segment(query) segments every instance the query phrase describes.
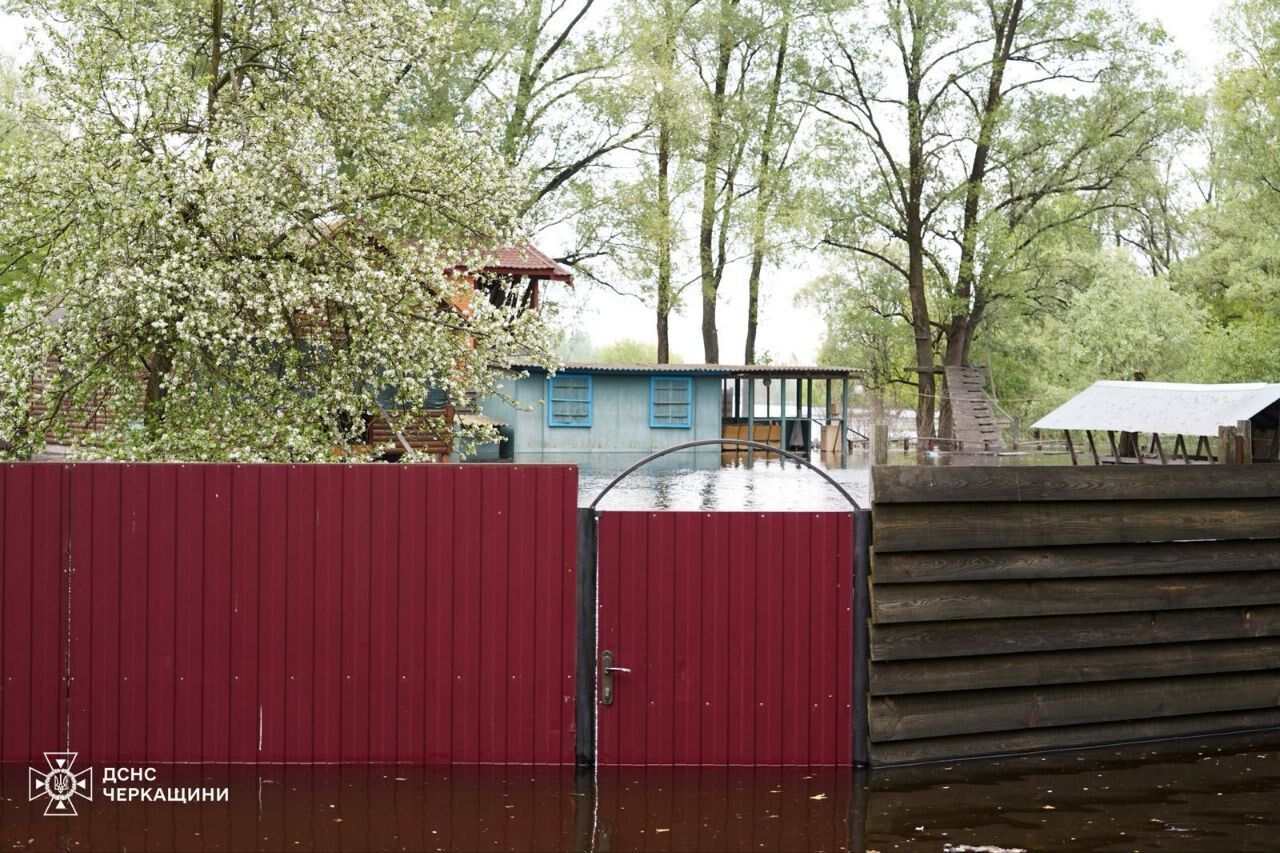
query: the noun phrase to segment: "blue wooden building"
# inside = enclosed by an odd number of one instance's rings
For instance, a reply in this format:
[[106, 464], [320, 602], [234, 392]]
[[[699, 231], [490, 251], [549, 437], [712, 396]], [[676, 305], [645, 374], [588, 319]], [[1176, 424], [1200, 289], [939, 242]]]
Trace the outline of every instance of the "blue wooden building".
[[[559, 454], [612, 453], [644, 454], [695, 440], [751, 437], [769, 444], [807, 451], [817, 443], [817, 427], [829, 425], [833, 434], [846, 425], [849, 380], [861, 372], [850, 368], [765, 365], [567, 363], [553, 376], [537, 365], [515, 364], [503, 390], [516, 404], [495, 397], [482, 402], [481, 413], [499, 424], [505, 440], [502, 446], [485, 448], [480, 458], [525, 458]], [[826, 381], [826, 391], [815, 414], [813, 380]]]
[[484, 402], [482, 413], [500, 423], [509, 447], [502, 450], [517, 457], [533, 453], [650, 452], [688, 441], [721, 437], [722, 379], [729, 374], [716, 365], [627, 365], [570, 363], [553, 377], [539, 367], [526, 367], [528, 376], [509, 378], [503, 391], [519, 403], [515, 406], [495, 397]]

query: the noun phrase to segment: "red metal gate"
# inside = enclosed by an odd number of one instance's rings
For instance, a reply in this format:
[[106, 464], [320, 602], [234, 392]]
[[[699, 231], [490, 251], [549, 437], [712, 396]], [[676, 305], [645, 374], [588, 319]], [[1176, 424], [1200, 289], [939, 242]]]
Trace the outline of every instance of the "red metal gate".
[[601, 765], [750, 765], [849, 766], [853, 759], [852, 693], [853, 657], [853, 522], [849, 512], [609, 512], [598, 515], [598, 654], [612, 657], [613, 672], [599, 674], [597, 760]]

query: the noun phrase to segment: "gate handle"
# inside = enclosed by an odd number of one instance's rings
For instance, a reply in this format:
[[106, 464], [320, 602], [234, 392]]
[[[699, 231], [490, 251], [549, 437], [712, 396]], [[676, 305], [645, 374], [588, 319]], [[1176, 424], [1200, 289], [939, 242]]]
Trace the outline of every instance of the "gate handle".
[[613, 652], [605, 649], [601, 654], [601, 679], [600, 704], [604, 706], [611, 706], [614, 700], [613, 673], [630, 673], [632, 669], [625, 667], [613, 666], [614, 659]]

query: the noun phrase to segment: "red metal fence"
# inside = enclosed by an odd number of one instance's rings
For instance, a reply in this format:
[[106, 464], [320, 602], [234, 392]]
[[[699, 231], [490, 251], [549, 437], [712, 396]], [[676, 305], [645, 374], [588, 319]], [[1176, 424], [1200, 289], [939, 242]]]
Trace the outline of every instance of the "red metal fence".
[[630, 671], [613, 674], [614, 703], [598, 708], [597, 758], [601, 765], [848, 765], [852, 762], [853, 584], [853, 525], [850, 513], [748, 512], [608, 512], [599, 513], [598, 553], [599, 651], [612, 651], [614, 665]]
[[13, 464], [0, 466], [3, 529], [0, 650], [0, 761], [27, 761], [64, 745], [94, 762], [255, 762], [570, 763], [573, 759], [573, 643], [576, 471], [572, 466], [520, 466]]

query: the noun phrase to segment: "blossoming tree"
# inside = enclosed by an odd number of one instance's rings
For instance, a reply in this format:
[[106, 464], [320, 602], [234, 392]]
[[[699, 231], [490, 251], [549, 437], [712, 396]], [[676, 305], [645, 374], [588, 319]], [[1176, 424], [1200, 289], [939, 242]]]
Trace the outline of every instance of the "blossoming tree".
[[[21, 458], [95, 413], [107, 424], [79, 447], [82, 454], [144, 459], [314, 460], [359, 443], [365, 416], [379, 413], [405, 429], [433, 387], [460, 405], [470, 392], [492, 394], [511, 353], [549, 359], [548, 336], [538, 315], [479, 296], [461, 269], [483, 266], [482, 249], [513, 235], [514, 187], [480, 142], [443, 129], [422, 130], [407, 119], [431, 76], [419, 72], [442, 55], [450, 37], [448, 23], [414, 0], [219, 0], [197, 5], [177, 0], [17, 0], [12, 5], [42, 24], [22, 121], [31, 138], [0, 166], [0, 259], [26, 271], [18, 297], [0, 319], [0, 449]], [[461, 444], [486, 439], [486, 426], [457, 426]]]

